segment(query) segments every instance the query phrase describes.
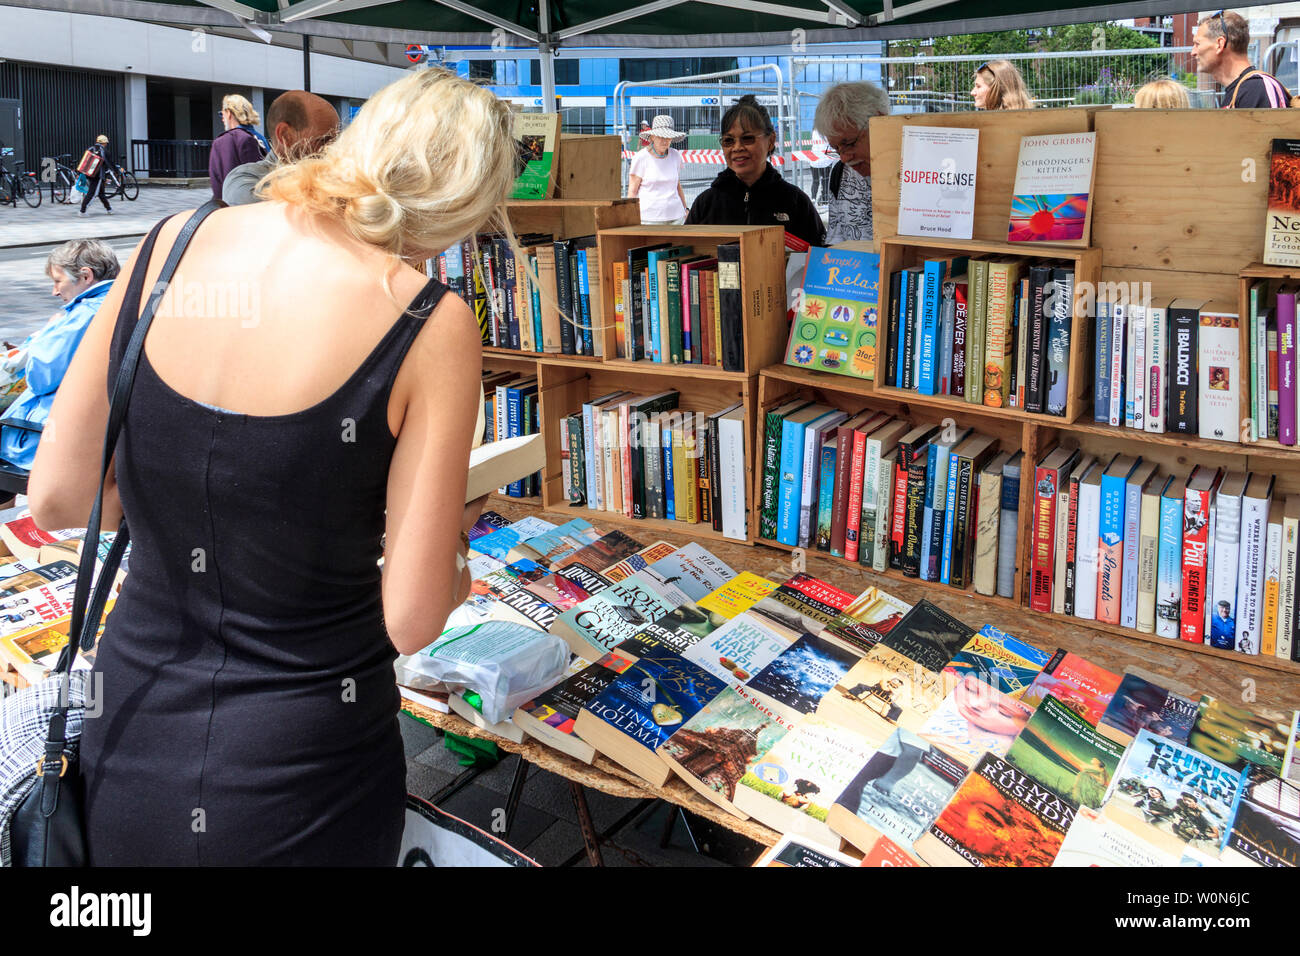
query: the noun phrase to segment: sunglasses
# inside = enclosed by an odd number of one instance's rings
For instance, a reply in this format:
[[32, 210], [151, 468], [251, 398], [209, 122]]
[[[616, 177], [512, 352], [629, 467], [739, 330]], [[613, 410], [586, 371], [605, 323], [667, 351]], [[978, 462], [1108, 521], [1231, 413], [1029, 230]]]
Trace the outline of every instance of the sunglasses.
[[724, 150], [733, 148], [738, 145], [747, 148], [752, 147], [758, 140], [758, 136], [751, 134], [744, 134], [739, 138], [729, 135], [724, 135], [719, 138], [719, 144]]

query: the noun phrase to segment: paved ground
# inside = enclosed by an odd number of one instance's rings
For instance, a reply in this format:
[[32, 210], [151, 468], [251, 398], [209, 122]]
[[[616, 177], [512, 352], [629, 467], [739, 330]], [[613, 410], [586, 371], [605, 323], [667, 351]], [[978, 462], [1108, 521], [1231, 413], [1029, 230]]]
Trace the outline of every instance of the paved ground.
[[0, 204], [0, 341], [19, 342], [42, 325], [61, 303], [51, 295], [51, 286], [44, 273], [45, 258], [55, 246], [72, 238], [100, 238], [108, 242], [123, 261], [140, 239], [159, 219], [178, 211], [197, 206], [210, 197], [210, 190], [142, 186], [137, 201], [111, 200], [114, 215], [108, 215], [96, 199], [85, 217], [78, 216], [78, 205], [51, 205], [47, 191], [42, 205], [34, 210], [20, 203], [17, 208]]

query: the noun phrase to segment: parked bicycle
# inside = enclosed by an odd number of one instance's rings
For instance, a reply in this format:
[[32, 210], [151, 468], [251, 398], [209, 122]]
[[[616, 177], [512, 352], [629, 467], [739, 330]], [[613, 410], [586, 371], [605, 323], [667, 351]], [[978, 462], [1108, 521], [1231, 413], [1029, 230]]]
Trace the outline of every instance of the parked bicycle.
[[70, 202], [69, 198], [72, 187], [76, 180], [77, 174], [71, 163], [72, 157], [70, 153], [66, 153], [53, 158], [47, 158], [45, 163], [53, 163], [52, 168], [48, 166], [43, 166], [43, 176], [46, 176], [50, 189], [51, 202], [66, 204]]
[[117, 196], [129, 201], [133, 201], [138, 198], [139, 190], [138, 182], [133, 174], [125, 169], [124, 165], [107, 162], [104, 174], [107, 178], [106, 189], [106, 195], [110, 198]]
[[8, 203], [16, 208], [19, 196], [29, 207], [36, 208], [41, 204], [42, 196], [39, 183], [34, 172], [25, 171], [23, 163], [17, 163], [13, 172], [9, 171], [2, 161], [0, 161], [0, 202]]

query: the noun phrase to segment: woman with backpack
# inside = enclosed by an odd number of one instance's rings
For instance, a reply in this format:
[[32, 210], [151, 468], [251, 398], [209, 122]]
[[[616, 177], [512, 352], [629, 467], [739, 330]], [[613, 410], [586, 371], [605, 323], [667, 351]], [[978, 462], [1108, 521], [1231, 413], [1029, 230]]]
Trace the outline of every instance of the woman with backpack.
[[237, 94], [229, 94], [223, 98], [220, 115], [225, 130], [213, 142], [210, 153], [209, 166], [209, 176], [214, 198], [221, 201], [224, 181], [227, 175], [238, 166], [262, 160], [269, 153], [269, 146], [264, 136], [256, 127], [260, 120], [258, 113], [247, 99]]
[[77, 168], [78, 172], [86, 177], [87, 189], [82, 199], [79, 215], [85, 216], [90, 202], [97, 193], [108, 215], [113, 213], [105, 191], [107, 183], [104, 173], [107, 160], [107, 147], [109, 140], [106, 135], [100, 134], [96, 139], [96, 143], [87, 150]]

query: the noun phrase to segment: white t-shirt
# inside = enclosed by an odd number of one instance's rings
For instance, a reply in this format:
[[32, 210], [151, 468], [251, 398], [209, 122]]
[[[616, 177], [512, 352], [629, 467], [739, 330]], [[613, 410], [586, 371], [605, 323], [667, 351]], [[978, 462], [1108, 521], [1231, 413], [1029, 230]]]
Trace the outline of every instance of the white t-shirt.
[[684, 217], [687, 211], [678, 194], [678, 188], [683, 159], [679, 150], [670, 147], [665, 157], [655, 156], [649, 146], [638, 151], [631, 162], [629, 174], [640, 178], [641, 182], [638, 193], [642, 220], [649, 222], [671, 221]]

